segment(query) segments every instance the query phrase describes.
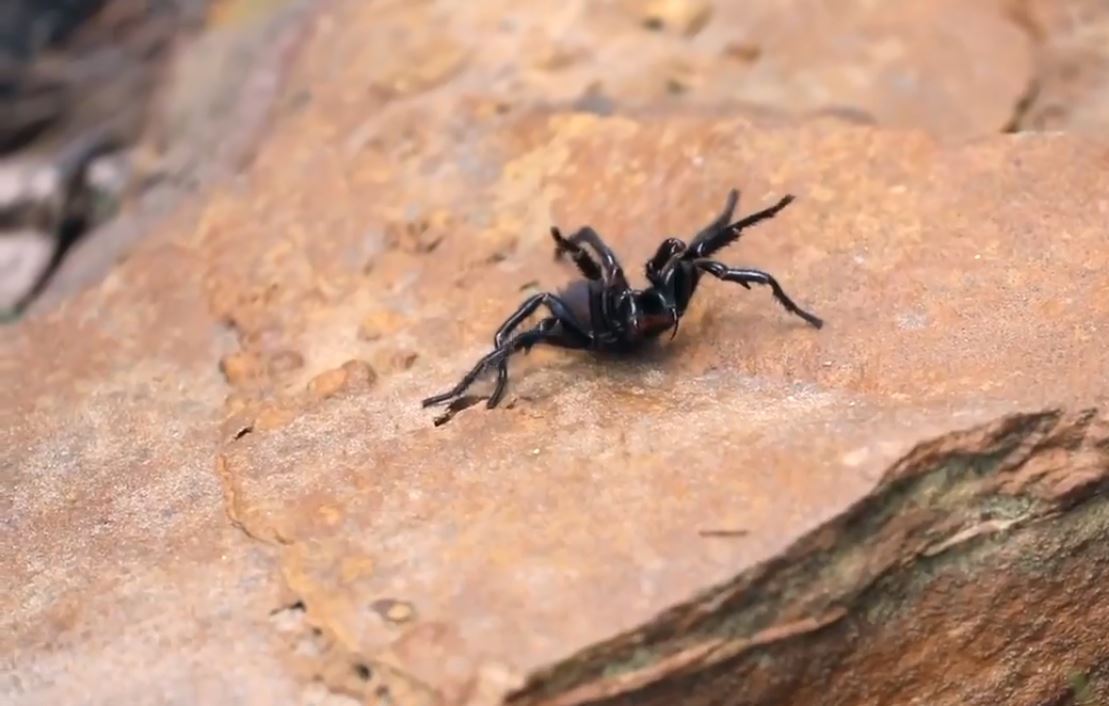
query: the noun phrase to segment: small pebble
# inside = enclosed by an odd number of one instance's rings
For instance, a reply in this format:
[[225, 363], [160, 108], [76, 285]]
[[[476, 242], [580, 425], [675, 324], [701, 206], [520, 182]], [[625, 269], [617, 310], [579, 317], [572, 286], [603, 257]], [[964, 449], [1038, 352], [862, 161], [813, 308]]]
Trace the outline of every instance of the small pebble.
[[288, 373], [303, 367], [305, 362], [303, 356], [295, 350], [282, 350], [270, 357], [269, 366], [271, 373], [280, 374]]
[[282, 428], [292, 421], [296, 416], [295, 412], [289, 409], [275, 406], [267, 406], [260, 411], [255, 417], [253, 427], [256, 431], [267, 431]]
[[311, 394], [320, 399], [324, 399], [333, 396], [342, 390], [346, 384], [348, 375], [346, 371], [341, 368], [336, 368], [322, 372], [309, 381], [308, 386], [308, 390]]
[[372, 609], [388, 621], [394, 623], [403, 623], [411, 621], [415, 616], [415, 611], [413, 606], [408, 602], [391, 599], [381, 599], [372, 604]]
[[372, 367], [363, 361], [355, 360], [349, 360], [340, 367], [325, 371], [314, 377], [308, 384], [308, 391], [319, 399], [329, 398], [341, 392], [368, 387], [376, 380], [376, 375]]
[[244, 351], [240, 351], [226, 356], [220, 361], [220, 369], [229, 383], [233, 385], [240, 385], [256, 379], [262, 376], [264, 368], [258, 356], [252, 353]]
[[713, 14], [713, 5], [707, 0], [652, 0], [647, 6], [643, 24], [650, 29], [667, 30], [686, 36], [694, 36], [707, 24]]

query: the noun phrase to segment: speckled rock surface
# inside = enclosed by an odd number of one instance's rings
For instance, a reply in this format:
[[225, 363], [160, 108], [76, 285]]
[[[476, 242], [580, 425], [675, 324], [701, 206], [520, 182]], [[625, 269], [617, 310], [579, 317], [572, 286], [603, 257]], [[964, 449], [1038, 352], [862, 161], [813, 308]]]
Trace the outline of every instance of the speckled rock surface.
[[1099, 0], [1024, 0], [1013, 3], [1014, 18], [1022, 24], [1036, 43], [1035, 69], [1026, 94], [1016, 112], [1016, 126], [1026, 130], [1061, 130], [1096, 135], [1104, 134], [1109, 122], [1109, 18], [1109, 5]]
[[[1027, 76], [992, 98], [965, 74], [946, 74], [979, 103], [951, 130], [946, 102], [928, 131], [857, 125], [839, 115], [801, 119], [834, 103], [801, 96], [766, 112], [655, 97], [635, 83], [665, 74], [625, 61], [602, 88], [590, 89], [612, 50], [722, 41], [731, 9], [694, 3], [613, 4], [576, 32], [583, 6], [560, 4], [510, 16], [493, 2], [468, 5], [353, 3], [330, 6], [296, 64], [279, 118], [247, 173], [173, 220], [98, 286], [11, 329], [1, 352], [4, 523], [0, 694], [11, 703], [743, 704], [902, 704], [911, 696], [932, 704], [1041, 704], [1107, 696], [1109, 648], [1096, 628], [1109, 609], [1103, 581], [1107, 564], [1109, 251], [1105, 247], [1107, 144], [1074, 135], [995, 135]], [[636, 273], [661, 236], [690, 234], [711, 218], [735, 185], [745, 213], [792, 192], [798, 201], [721, 255], [726, 262], [765, 268], [828, 324], [818, 332], [785, 315], [766, 292], [707, 282], [673, 342], [626, 361], [541, 350], [513, 362], [510, 393], [502, 409], [467, 408], [445, 420], [418, 400], [451, 384], [487, 347], [496, 326], [528, 292], [558, 287], [573, 273], [552, 259], [548, 227], [596, 226]], [[843, 3], [851, 28], [903, 26], [919, 43], [984, 23], [1006, 36], [1012, 27], [986, 4], [950, 4], [966, 21], [922, 21], [938, 4], [912, 3], [884, 18]], [[504, 56], [544, 46], [543, 31], [558, 40], [535, 67], [497, 73]], [[898, 102], [885, 94], [860, 108], [898, 125]], [[425, 29], [454, 12], [450, 36]], [[581, 42], [593, 59], [580, 59], [560, 42]]]

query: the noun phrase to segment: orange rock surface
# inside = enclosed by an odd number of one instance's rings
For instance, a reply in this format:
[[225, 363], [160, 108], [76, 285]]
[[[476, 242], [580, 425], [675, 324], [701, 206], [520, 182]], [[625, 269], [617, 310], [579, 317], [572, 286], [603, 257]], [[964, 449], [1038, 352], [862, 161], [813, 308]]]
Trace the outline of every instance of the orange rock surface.
[[[1002, 133], [1033, 76], [1036, 47], [1006, 4], [986, 2], [534, 2], [334, 2], [319, 10], [253, 164], [166, 222], [103, 281], [16, 326], [0, 344], [0, 480], [3, 700], [10, 703], [183, 704], [831, 704], [1033, 705], [1108, 700], [1109, 543], [1109, 270], [1107, 146], [1077, 134]], [[419, 399], [450, 386], [488, 348], [497, 325], [529, 292], [556, 289], [575, 274], [553, 258], [548, 228], [593, 225], [610, 240], [635, 278], [661, 237], [695, 233], [735, 185], [745, 214], [792, 192], [798, 200], [720, 255], [722, 260], [772, 271], [791, 295], [828, 322], [820, 332], [783, 313], [766, 291], [706, 281], [673, 341], [626, 360], [539, 349], [513, 360], [509, 395], [500, 409], [422, 410]]]

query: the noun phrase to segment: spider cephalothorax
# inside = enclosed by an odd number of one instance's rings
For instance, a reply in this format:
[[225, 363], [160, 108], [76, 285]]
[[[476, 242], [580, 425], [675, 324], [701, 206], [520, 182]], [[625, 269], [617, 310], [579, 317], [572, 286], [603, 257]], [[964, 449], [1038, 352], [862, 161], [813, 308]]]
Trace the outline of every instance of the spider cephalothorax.
[[[788, 194], [776, 204], [732, 223], [739, 192], [730, 190], [723, 211], [687, 244], [676, 238], [666, 239], [646, 265], [647, 289], [632, 289], [614, 253], [595, 230], [587, 226], [565, 238], [556, 226], [551, 228], [556, 257], [569, 253], [584, 278], [571, 283], [557, 294], [541, 293], [528, 298], [501, 326], [494, 336], [494, 349], [480, 360], [452, 390], [423, 400], [424, 407], [457, 398], [486, 370], [497, 368], [497, 383], [486, 405], [494, 408], [502, 398], [508, 381], [507, 362], [510, 355], [542, 343], [564, 348], [609, 351], [631, 351], [669, 330], [672, 338], [703, 273], [750, 288], [751, 284], [767, 285], [784, 308], [820, 329], [822, 320], [795, 305], [772, 275], [756, 269], [734, 268], [709, 258], [713, 254], [738, 239], [744, 229], [776, 215], [794, 199]], [[542, 305], [551, 313], [532, 328], [519, 333], [514, 331]]]

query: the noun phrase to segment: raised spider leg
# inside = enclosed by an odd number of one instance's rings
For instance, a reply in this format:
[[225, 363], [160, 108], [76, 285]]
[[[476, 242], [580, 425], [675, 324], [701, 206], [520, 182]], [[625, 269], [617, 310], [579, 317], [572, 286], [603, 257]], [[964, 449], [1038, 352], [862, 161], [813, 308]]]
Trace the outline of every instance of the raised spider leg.
[[549, 325], [545, 326], [548, 320], [544, 320], [536, 328], [522, 333], [512, 339], [509, 344], [498, 347], [481, 358], [475, 366], [461, 379], [457, 385], [447, 392], [427, 398], [422, 401], [422, 406], [427, 407], [443, 402], [461, 395], [477, 378], [487, 367], [499, 363], [519, 347], [532, 345], [544, 336], [549, 334]]
[[772, 218], [793, 201], [795, 197], [787, 194], [772, 206], [747, 216], [715, 232], [700, 236], [692, 243], [686, 253], [686, 259], [695, 259], [704, 258], [709, 256], [738, 239], [743, 230], [765, 220]]
[[569, 253], [579, 270], [586, 279], [593, 280], [599, 280], [603, 277], [600, 265], [579, 245], [566, 239], [558, 228], [551, 226], [551, 234], [556, 243], [555, 252], [556, 260], [564, 253]]
[[[588, 341], [590, 336], [565, 303], [558, 297], [549, 293], [540, 293], [528, 298], [500, 327], [494, 337], [494, 348], [500, 348], [511, 333], [541, 306], [546, 306], [551, 312], [555, 320], [560, 321], [566, 329]], [[496, 387], [489, 400], [489, 407], [494, 407], [503, 395], [508, 376], [507, 359], [499, 362]]]
[[[520, 335], [519, 339], [530, 333], [540, 337], [535, 342], [541, 342], [557, 347], [568, 349], [587, 349], [590, 345], [591, 339], [588, 335], [569, 328], [566, 321], [560, 318], [548, 317], [533, 329]], [[496, 386], [487, 403], [487, 408], [491, 409], [497, 406], [503, 397], [507, 383], [507, 356], [498, 364], [498, 378]], [[525, 352], [533, 343], [523, 345]]]
[[665, 277], [680, 258], [680, 254], [685, 250], [687, 244], [676, 238], [666, 238], [659, 246], [656, 252], [648, 262], [645, 269], [648, 278], [657, 277], [661, 280]]
[[724, 208], [714, 220], [698, 232], [691, 242], [696, 243], [710, 237], [729, 225], [738, 202], [739, 192], [734, 188], [729, 191]]
[[[423, 400], [422, 407], [431, 406], [459, 396], [471, 385], [484, 370], [493, 365], [498, 365], [512, 354], [521, 350], [526, 350], [539, 343], [543, 343], [566, 348], [584, 348], [583, 342], [557, 329], [558, 320], [552, 317], [542, 320], [539, 325], [514, 337], [506, 343], [480, 359], [476, 365], [468, 372], [456, 386], [447, 392]], [[499, 398], [491, 397], [486, 406], [492, 408], [499, 402]]]
[[818, 317], [802, 309], [792, 301], [773, 276], [763, 271], [752, 269], [732, 268], [722, 263], [711, 260], [698, 260], [694, 263], [697, 267], [722, 280], [738, 283], [750, 289], [749, 284], [758, 284], [770, 286], [774, 296], [786, 310], [800, 317], [816, 328], [823, 327], [823, 321]]
[[606, 244], [601, 236], [591, 227], [585, 226], [564, 240], [569, 244], [576, 245], [583, 243], [593, 248], [600, 260], [602, 279], [606, 285], [616, 285], [620, 287], [627, 287], [627, 281], [621, 265], [612, 249]]
[[601, 269], [601, 280], [604, 290], [601, 300], [601, 312], [605, 321], [612, 321], [623, 300], [627, 299], [631, 292], [624, 272], [615, 254], [598, 233], [592, 227], [584, 226], [565, 240], [573, 245], [584, 243], [592, 247], [600, 259]]

